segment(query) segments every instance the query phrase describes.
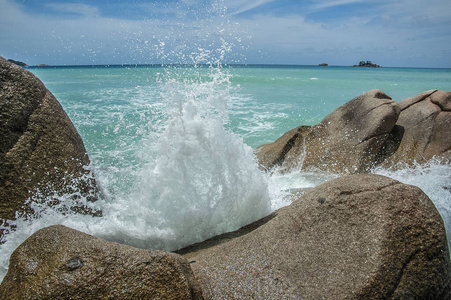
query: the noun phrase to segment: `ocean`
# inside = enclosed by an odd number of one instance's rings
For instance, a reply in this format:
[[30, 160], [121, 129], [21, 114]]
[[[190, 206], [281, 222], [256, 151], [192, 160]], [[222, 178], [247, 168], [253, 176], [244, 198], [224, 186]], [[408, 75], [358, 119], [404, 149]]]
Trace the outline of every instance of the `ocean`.
[[[10, 255], [17, 246], [38, 229], [54, 224], [61, 224], [109, 240], [149, 249], [175, 250], [225, 232], [235, 230], [270, 213], [292, 201], [292, 193], [314, 187], [340, 175], [321, 172], [266, 173], [258, 169], [253, 150], [260, 145], [274, 141], [287, 131], [300, 125], [314, 125], [344, 103], [371, 89], [379, 89], [397, 101], [431, 89], [451, 91], [451, 69], [379, 68], [255, 65], [176, 66], [145, 65], [141, 66], [74, 66], [35, 68], [29, 68], [58, 99], [81, 135], [91, 160], [90, 168], [94, 173], [102, 194], [101, 199], [90, 205], [103, 211], [103, 217], [96, 217], [63, 213], [61, 207], [48, 207], [31, 203], [37, 209], [34, 216], [20, 216], [14, 223], [18, 228], [5, 236], [5, 243], [0, 245], [0, 280], [6, 274]], [[451, 233], [451, 166], [437, 164], [432, 161], [428, 165], [410, 167], [395, 171], [376, 169], [375, 173], [391, 177], [405, 183], [419, 186], [434, 202], [445, 222], [448, 233]], [[63, 205], [71, 206], [69, 194], [63, 199]]]

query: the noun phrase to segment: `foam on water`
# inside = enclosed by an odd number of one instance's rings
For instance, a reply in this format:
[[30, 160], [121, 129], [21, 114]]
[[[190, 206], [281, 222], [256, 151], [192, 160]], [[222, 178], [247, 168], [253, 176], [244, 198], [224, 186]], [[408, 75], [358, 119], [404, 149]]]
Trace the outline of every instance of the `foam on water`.
[[[190, 82], [171, 79], [165, 83], [161, 98], [167, 99], [168, 111], [167, 125], [162, 132], [156, 131], [151, 133], [152, 137], [147, 139], [144, 148], [151, 150], [143, 154], [144, 164], [137, 177], [137, 183], [129, 197], [133, 202], [138, 211], [130, 211], [130, 222], [146, 223], [148, 227], [162, 229], [156, 236], [147, 236], [141, 241], [134, 241], [134, 245], [142, 243], [141, 247], [156, 247], [160, 249], [173, 250], [208, 238], [218, 234], [236, 229], [269, 213], [270, 207], [266, 184], [262, 175], [258, 170], [251, 148], [244, 144], [241, 137], [227, 131], [224, 126], [227, 121], [227, 101], [230, 96], [228, 79], [218, 68], [210, 68], [210, 81], [201, 80]], [[153, 217], [140, 220], [135, 216], [141, 210], [146, 210]], [[113, 239], [126, 242], [119, 236]], [[131, 201], [124, 198], [124, 202]]]
[[[31, 216], [19, 216], [13, 223], [17, 229], [5, 236], [6, 242], [0, 246], [1, 267], [0, 275], [5, 275], [9, 256], [14, 249], [36, 230], [54, 224], [61, 224], [110, 240], [150, 249], [174, 250], [209, 238], [222, 233], [235, 230], [270, 213], [271, 207], [266, 179], [258, 169], [252, 149], [244, 143], [241, 137], [226, 130], [225, 125], [228, 121], [227, 103], [231, 97], [229, 76], [219, 67], [211, 67], [206, 70], [194, 68], [184, 69], [169, 69], [160, 81], [160, 96], [164, 106], [158, 115], [159, 123], [150, 118], [150, 124], [142, 127], [147, 131], [139, 141], [135, 141], [130, 149], [133, 159], [129, 164], [136, 164], [134, 168], [124, 165], [124, 169], [110, 165], [93, 166], [99, 184], [105, 196], [95, 203], [82, 203], [103, 211], [103, 217], [94, 217], [70, 213], [70, 207], [81, 204], [73, 202], [71, 195], [60, 196], [61, 206], [50, 207], [35, 202], [35, 197], [30, 202], [36, 213]], [[128, 183], [131, 188], [115, 189], [120, 176], [127, 177], [120, 180]], [[119, 125], [108, 130], [112, 133], [127, 130]], [[129, 133], [123, 133], [125, 137], [130, 137], [136, 129]], [[112, 107], [113, 116], [116, 109]]]
[[295, 170], [291, 172], [279, 172], [278, 170], [274, 170], [271, 174], [268, 174], [268, 183], [271, 200], [271, 208], [273, 211], [282, 207], [287, 206], [308, 190], [328, 181], [338, 177], [338, 175], [319, 171], [315, 172], [309, 171], [303, 171]]
[[[154, 89], [148, 91], [151, 96], [144, 94], [146, 87], [94, 89], [76, 100], [73, 118], [77, 127], [82, 129], [89, 139], [100, 143], [89, 153], [93, 162], [90, 168], [94, 171], [103, 196], [96, 203], [89, 203], [82, 198], [75, 201], [73, 195], [54, 196], [60, 200], [60, 205], [50, 207], [38, 195], [29, 199], [29, 204], [36, 212], [32, 215], [17, 215], [17, 220], [8, 222], [16, 228], [4, 236], [4, 243], [0, 245], [0, 280], [6, 274], [10, 255], [15, 248], [37, 230], [55, 224], [61, 224], [105, 239], [148, 249], [175, 250], [222, 233], [235, 230], [270, 213], [271, 206], [266, 178], [258, 169], [252, 148], [244, 143], [242, 137], [227, 130], [225, 126], [228, 122], [228, 105], [232, 90], [229, 75], [221, 66], [225, 54], [231, 51], [229, 42], [221, 39], [220, 47], [215, 49], [198, 48], [189, 57], [195, 68], [176, 67], [164, 69], [150, 86], [157, 88], [157, 97]], [[102, 210], [102, 218], [72, 213], [71, 207], [83, 205]], [[89, 107], [94, 105], [101, 111], [94, 115]], [[83, 130], [88, 128], [104, 128], [100, 131]], [[108, 80], [112, 77], [105, 75], [102, 80]], [[208, 68], [197, 66], [205, 63]], [[85, 103], [83, 99], [92, 99]]]

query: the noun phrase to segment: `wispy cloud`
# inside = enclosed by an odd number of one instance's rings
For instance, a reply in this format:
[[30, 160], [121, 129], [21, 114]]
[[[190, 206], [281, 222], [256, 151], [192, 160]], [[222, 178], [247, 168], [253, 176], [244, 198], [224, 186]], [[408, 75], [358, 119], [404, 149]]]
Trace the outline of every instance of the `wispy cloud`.
[[231, 1], [227, 3], [227, 5], [232, 15], [236, 15], [252, 10], [261, 6], [268, 3], [276, 1], [277, 0], [254, 0], [252, 1]]
[[362, 0], [316, 0], [318, 1], [314, 1], [313, 5], [311, 7], [312, 10], [320, 10], [333, 7], [345, 5], [353, 4], [362, 2]]
[[[254, 46], [259, 50], [248, 54], [249, 57], [258, 57], [266, 62], [309, 64], [326, 61], [331, 64], [344, 65], [351, 65], [363, 59], [372, 60], [386, 66], [430, 66], [451, 67], [451, 57], [445, 54], [447, 47], [451, 47], [451, 4], [449, 0], [436, 0], [432, 3], [420, 0], [374, 1], [363, 2], [354, 0], [345, 0], [341, 1], [324, 1], [312, 3], [303, 3], [302, 9], [288, 16], [279, 16], [267, 13], [253, 16], [249, 19], [239, 21], [252, 32]], [[338, 8], [343, 5], [370, 5], [365, 12], [360, 9], [336, 11], [332, 19], [320, 14], [318, 19], [309, 15], [310, 12], [333, 7]], [[341, 11], [347, 17], [336, 17]]]
[[97, 7], [90, 5], [78, 3], [48, 3], [44, 5], [58, 13], [65, 13], [76, 14], [84, 16], [98, 16], [99, 14], [99, 10]]
[[[115, 2], [113, 6], [105, 7], [103, 1], [96, 5], [80, 4], [69, 5], [52, 2], [47, 7], [58, 13], [50, 15], [48, 10], [34, 10], [23, 1], [0, 0], [0, 55], [30, 63], [67, 64], [124, 63], [159, 63], [165, 60], [186, 59], [199, 48], [216, 50], [223, 40], [234, 46], [233, 55], [247, 57], [247, 63], [315, 64], [322, 62], [339, 65], [349, 65], [364, 59], [373, 61], [384, 66], [451, 66], [449, 51], [451, 47], [451, 0], [327, 0], [299, 1], [265, 0], [218, 0], [216, 12], [211, 1], [187, 0], [164, 2], [126, 4]], [[324, 10], [328, 8], [335, 8], [334, 14], [308, 14], [313, 11]], [[223, 13], [224, 4], [228, 8], [227, 13]], [[121, 11], [117, 7], [127, 8]]]

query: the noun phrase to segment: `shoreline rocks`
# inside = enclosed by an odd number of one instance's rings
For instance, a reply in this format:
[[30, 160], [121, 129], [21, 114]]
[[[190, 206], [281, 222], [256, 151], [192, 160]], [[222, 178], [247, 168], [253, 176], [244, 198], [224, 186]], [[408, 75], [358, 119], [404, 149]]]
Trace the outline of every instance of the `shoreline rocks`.
[[[428, 197], [419, 189], [382, 176], [365, 174], [344, 176], [307, 191], [290, 205], [233, 233], [228, 233], [179, 251], [185, 258], [177, 254], [144, 250], [102, 240], [69, 228], [58, 225], [39, 230], [19, 246], [12, 254], [8, 272], [0, 286], [0, 299], [94, 299], [98, 298], [221, 299], [247, 298], [256, 299], [451, 299], [451, 267], [446, 234], [441, 217]], [[381, 91], [372, 90], [355, 98], [329, 115], [319, 125], [298, 127], [286, 133], [274, 143], [261, 146], [257, 152], [261, 165], [268, 169], [278, 166], [286, 170], [313, 168], [342, 173], [365, 173], [375, 166], [395, 167], [395, 163], [422, 162], [435, 156], [449, 163], [450, 145], [450, 93], [432, 90], [397, 103]], [[40, 81], [29, 72], [0, 59], [0, 138], [5, 141], [0, 148], [0, 222], [9, 219], [16, 212], [28, 212], [23, 202], [38, 191], [45, 202], [52, 193], [75, 193], [95, 201], [97, 193], [94, 179], [85, 167], [89, 162], [82, 140], [59, 103]], [[80, 206], [79, 212], [97, 214]]]
[[300, 126], [287, 132], [275, 142], [258, 147], [255, 152], [261, 167], [267, 170], [278, 166], [283, 171], [301, 170], [310, 168], [344, 174], [351, 173], [366, 173], [378, 165], [387, 168], [396, 168], [397, 164], [404, 164], [424, 163], [433, 158], [437, 158], [445, 163], [451, 162], [451, 92], [433, 90], [422, 93], [414, 97], [405, 99], [398, 103], [394, 101], [380, 90], [372, 90], [349, 101], [324, 118], [318, 125], [310, 126]]
[[61, 225], [52, 226], [39, 230], [19, 246], [12, 254], [8, 272], [0, 286], [0, 299], [97, 299], [101, 298], [148, 299], [428, 299], [443, 300], [451, 298], [451, 265], [445, 229], [439, 213], [429, 198], [418, 188], [383, 176], [371, 174], [357, 174], [344, 176], [325, 183], [309, 191], [289, 205], [264, 218], [237, 231], [179, 250], [184, 255], [139, 249], [102, 240]]
[[430, 90], [405, 99], [399, 102], [401, 112], [397, 121], [391, 138], [387, 142], [389, 147], [396, 148], [392, 155], [387, 155], [382, 161], [380, 165], [386, 168], [396, 167], [397, 164], [406, 165], [411, 165], [415, 163], [423, 164], [433, 158], [437, 159], [444, 163], [451, 163], [451, 92], [447, 92], [434, 90]]
[[[0, 148], [0, 222], [14, 219], [16, 212], [27, 213], [32, 211], [24, 204], [30, 197], [35, 196], [37, 200], [50, 202], [58, 200], [48, 200], [52, 195], [73, 194], [74, 200], [81, 195], [91, 201], [95, 201], [98, 193], [93, 175], [86, 167], [90, 162], [82, 140], [69, 118], [57, 100], [45, 87], [43, 83], [30, 72], [0, 57], [0, 134], [1, 143]], [[100, 214], [80, 205], [78, 212]]]
[[288, 132], [275, 142], [258, 147], [255, 152], [261, 166], [268, 169], [278, 165], [285, 171], [290, 171], [294, 169], [304, 169], [313, 168], [338, 173], [364, 173], [373, 167], [378, 156], [399, 116], [400, 110], [398, 104], [380, 90], [372, 90], [353, 99], [337, 109], [321, 121], [317, 126], [301, 126]]
[[12, 299], [189, 299], [203, 299], [201, 290], [187, 260], [177, 254], [145, 250], [102, 240], [81, 232], [59, 225], [55, 225], [37, 231], [16, 249], [11, 256], [10, 265], [8, 272], [0, 286], [0, 298], [5, 300]]
[[202, 287], [205, 299], [450, 299], [451, 268], [445, 230], [442, 219], [430, 199], [419, 189], [379, 175], [349, 175], [331, 181], [311, 190], [290, 205], [276, 211], [275, 216], [253, 231], [234, 239], [202, 249], [192, 254], [186, 254], [192, 262], [191, 266]]

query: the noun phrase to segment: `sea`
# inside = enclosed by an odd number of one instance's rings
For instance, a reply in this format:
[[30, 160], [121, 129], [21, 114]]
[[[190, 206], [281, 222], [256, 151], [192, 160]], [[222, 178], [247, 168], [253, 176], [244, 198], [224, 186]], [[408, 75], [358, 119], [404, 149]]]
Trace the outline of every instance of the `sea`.
[[[89, 66], [30, 67], [29, 71], [35, 74], [57, 98], [81, 135], [91, 161], [88, 167], [93, 172], [101, 192], [98, 202], [86, 204], [103, 211], [102, 218], [70, 213], [65, 208], [72, 206], [70, 195], [62, 196], [60, 206], [49, 207], [30, 199], [29, 203], [37, 212], [31, 216], [17, 215], [18, 219], [12, 222], [17, 228], [5, 236], [0, 248], [0, 280], [6, 274], [10, 255], [16, 247], [37, 230], [55, 224], [61, 224], [104, 239], [146, 249], [176, 250], [225, 232], [232, 231], [261, 218], [279, 208], [290, 204], [295, 195], [341, 175], [315, 171], [296, 171], [292, 173], [266, 172], [259, 169], [253, 152], [256, 147], [274, 141], [287, 131], [301, 125], [315, 125], [340, 106], [355, 97], [372, 89], [380, 89], [396, 101], [433, 89], [451, 91], [451, 69], [403, 68], [376, 68], [264, 65], [195, 64], [191, 65], [113, 65]], [[404, 183], [418, 186], [431, 198], [444, 220], [449, 235], [451, 231], [451, 166], [439, 164], [432, 160], [425, 165], [417, 165], [394, 171], [375, 168], [374, 173], [391, 177]]]

